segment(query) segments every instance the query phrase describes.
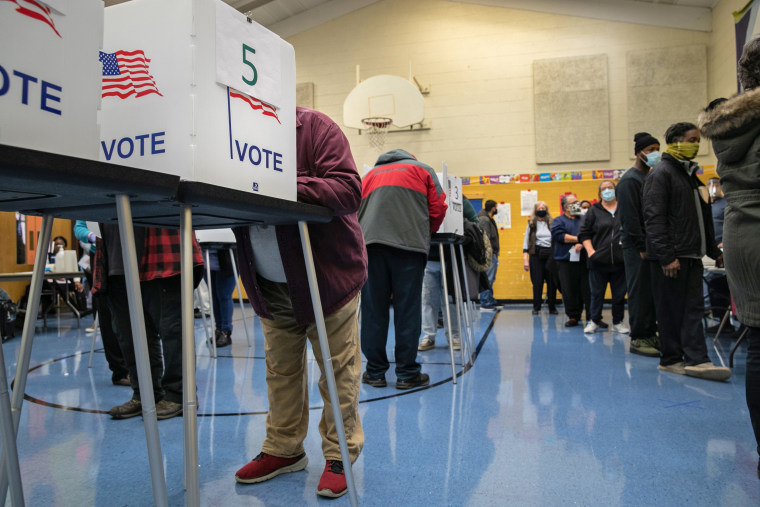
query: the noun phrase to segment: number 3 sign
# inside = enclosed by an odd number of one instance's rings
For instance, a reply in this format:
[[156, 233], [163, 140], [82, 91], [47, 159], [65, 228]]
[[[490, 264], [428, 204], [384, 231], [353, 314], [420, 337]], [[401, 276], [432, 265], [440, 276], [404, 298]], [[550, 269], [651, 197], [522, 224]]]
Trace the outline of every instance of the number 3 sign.
[[255, 22], [250, 21], [242, 14], [220, 1], [216, 8], [216, 81], [223, 85], [237, 90], [279, 108], [282, 104], [281, 99], [281, 61], [279, 37]]

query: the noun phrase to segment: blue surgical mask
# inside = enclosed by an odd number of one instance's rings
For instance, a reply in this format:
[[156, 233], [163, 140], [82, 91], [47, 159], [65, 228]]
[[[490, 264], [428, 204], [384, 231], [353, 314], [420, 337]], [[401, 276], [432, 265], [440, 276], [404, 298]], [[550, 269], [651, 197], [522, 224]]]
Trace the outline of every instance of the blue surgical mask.
[[601, 195], [602, 199], [607, 202], [612, 201], [615, 197], [615, 190], [613, 189], [608, 189], [610, 188], [602, 190]]
[[661, 158], [661, 155], [659, 151], [655, 151], [648, 154], [646, 154], [646, 163], [649, 167], [653, 167], [659, 163]]

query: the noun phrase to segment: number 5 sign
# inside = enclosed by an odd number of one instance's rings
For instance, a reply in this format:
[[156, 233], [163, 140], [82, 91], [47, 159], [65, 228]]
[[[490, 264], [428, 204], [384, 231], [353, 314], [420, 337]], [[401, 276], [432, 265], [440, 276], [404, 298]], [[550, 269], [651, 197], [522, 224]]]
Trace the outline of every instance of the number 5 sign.
[[281, 92], [281, 71], [280, 38], [257, 23], [248, 21], [244, 15], [219, 1], [216, 7], [216, 81], [265, 102], [278, 108], [282, 107]]

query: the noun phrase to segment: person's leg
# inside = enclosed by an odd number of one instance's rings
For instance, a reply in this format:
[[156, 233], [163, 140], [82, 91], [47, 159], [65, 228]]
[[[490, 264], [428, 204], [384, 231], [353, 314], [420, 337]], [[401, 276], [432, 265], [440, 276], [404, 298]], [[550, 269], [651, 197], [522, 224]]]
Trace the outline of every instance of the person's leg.
[[[361, 350], [367, 360], [366, 371], [371, 378], [382, 378], [389, 367], [386, 350], [389, 321], [389, 312], [391, 292], [390, 271], [390, 263], [394, 261], [388, 258], [387, 247], [372, 245], [367, 247], [368, 263], [368, 278], [361, 292]], [[420, 310], [418, 306], [417, 320], [420, 320]], [[415, 342], [419, 336], [419, 330]]]
[[480, 293], [480, 300], [481, 306], [492, 306], [496, 304], [496, 302], [493, 296], [493, 284], [495, 280], [498, 266], [498, 258], [493, 255], [492, 260], [490, 267], [486, 271], [486, 276], [491, 287]]
[[594, 266], [588, 270], [590, 290], [590, 311], [591, 321], [597, 324], [602, 320], [602, 309], [607, 283], [607, 278], [608, 274], [606, 269], [602, 266]]
[[421, 293], [426, 255], [419, 253], [392, 249], [396, 251], [392, 253], [396, 261], [391, 263], [391, 278], [393, 298], [395, 342], [396, 375], [398, 380], [408, 380], [414, 378], [422, 370], [416, 360], [417, 354], [417, 341], [420, 334], [421, 324]]
[[[334, 374], [349, 454], [353, 463], [358, 457], [364, 445], [364, 435], [358, 411], [361, 369], [361, 355], [359, 343], [359, 332], [357, 318], [358, 295], [334, 314], [325, 317], [325, 324], [333, 366]], [[320, 369], [319, 389], [324, 405], [319, 425], [323, 453], [326, 460], [342, 460], [332, 406], [324, 373], [322, 356], [316, 326], [311, 324], [306, 331], [311, 342], [316, 362]]]
[[532, 288], [532, 305], [535, 312], [540, 311], [543, 297], [544, 273], [543, 264], [537, 255], [529, 255], [529, 271]]
[[703, 267], [701, 259], [685, 259], [679, 271], [679, 278], [684, 277], [682, 282], [684, 304], [681, 328], [681, 342], [684, 353], [684, 360], [685, 366], [697, 365], [710, 361], [707, 350], [702, 319], [704, 315], [704, 300], [702, 296], [702, 279]]
[[229, 275], [220, 271], [211, 271], [214, 316], [217, 329], [231, 332], [233, 329], [232, 318], [233, 320], [234, 304], [232, 298], [232, 294], [236, 286], [236, 281], [233, 275]]
[[547, 265], [549, 260], [548, 258], [541, 260], [542, 270], [542, 276], [546, 283], [547, 304], [549, 308], [550, 313], [556, 313], [556, 304], [557, 288], [554, 279], [553, 273], [549, 270]]
[[437, 331], [438, 314], [441, 307], [442, 292], [441, 285], [441, 266], [440, 262], [434, 261], [428, 261], [425, 268], [422, 287], [422, 308], [421, 312], [422, 324], [422, 338], [435, 342]]
[[580, 320], [582, 310], [580, 296], [580, 290], [577, 278], [577, 270], [573, 268], [577, 263], [572, 263], [568, 261], [557, 261], [559, 271], [560, 283], [562, 287], [562, 299], [566, 315], [569, 319]]
[[297, 457], [304, 453], [303, 442], [307, 434], [309, 417], [306, 346], [306, 327], [296, 323], [286, 285], [259, 279], [259, 283], [266, 301], [267, 308], [275, 320], [260, 319], [265, 339], [266, 380], [269, 405], [266, 421], [266, 436], [261, 448], [262, 452], [284, 458]]
[[[628, 296], [628, 305], [630, 332], [631, 339], [641, 339], [650, 337], [649, 332], [643, 318], [641, 306], [644, 299], [640, 296], [644, 280], [643, 276], [648, 274], [648, 270], [644, 274], [642, 267], [647, 262], [642, 260], [637, 249], [625, 248], [623, 249], [625, 268], [625, 279]], [[647, 287], [651, 284], [647, 282]]]
[[610, 267], [609, 275], [609, 282], [611, 291], [612, 305], [612, 312], [613, 324], [619, 324], [623, 322], [625, 314], [626, 277], [624, 265]]
[[[97, 310], [98, 319], [101, 332], [101, 337], [107, 362], [112, 373], [112, 382], [117, 382], [123, 379], [127, 378], [129, 372], [119, 342], [117, 335], [114, 331], [112, 325], [112, 318], [110, 309], [106, 299], [105, 294], [95, 293], [93, 296], [93, 305]], [[130, 325], [128, 319], [126, 325]]]
[[[164, 369], [161, 381], [161, 386], [164, 392], [164, 398], [170, 402], [183, 404], [182, 344], [181, 285], [180, 275], [156, 280], [157, 288], [153, 289], [157, 304], [151, 304], [150, 308], [151, 314], [149, 320], [158, 327], [158, 335], [161, 341], [163, 356]], [[150, 284], [154, 282], [147, 282], [142, 285]]]
[[586, 262], [578, 262], [576, 263], [572, 263], [577, 265], [577, 269], [579, 272], [578, 276], [580, 291], [581, 303], [585, 309], [586, 315], [586, 320], [590, 320], [591, 316], [591, 293], [589, 283], [589, 274]]
[[685, 278], [679, 273], [679, 278], [672, 278], [666, 277], [659, 263], [655, 261], [645, 261], [650, 263], [650, 273], [656, 310], [657, 322], [661, 345], [661, 352], [660, 365], [669, 366], [683, 361], [683, 350], [681, 344], [681, 331], [682, 317], [684, 309], [683, 292], [685, 288], [682, 282]]
[[760, 327], [755, 327], [747, 326], [747, 337], [748, 343], [746, 365], [746, 379], [745, 383], [746, 391], [746, 401], [756, 441], [758, 454], [760, 451]]

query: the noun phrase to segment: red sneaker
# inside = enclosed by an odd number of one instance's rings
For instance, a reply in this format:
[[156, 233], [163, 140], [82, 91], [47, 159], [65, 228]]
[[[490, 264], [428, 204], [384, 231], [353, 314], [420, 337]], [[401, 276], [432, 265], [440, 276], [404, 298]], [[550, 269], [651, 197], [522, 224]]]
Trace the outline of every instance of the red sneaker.
[[336, 498], [344, 495], [347, 491], [347, 486], [342, 461], [336, 460], [327, 460], [326, 464], [317, 489], [317, 494], [324, 497]]
[[256, 483], [265, 481], [283, 473], [294, 472], [302, 470], [308, 465], [308, 459], [305, 453], [295, 457], [289, 458], [278, 457], [262, 452], [261, 451], [253, 460], [236, 472], [235, 477], [236, 481], [242, 483]]

